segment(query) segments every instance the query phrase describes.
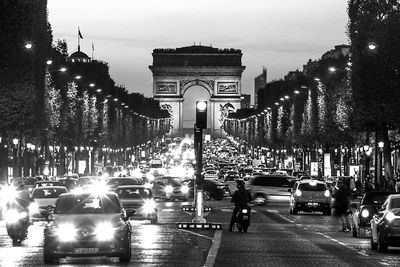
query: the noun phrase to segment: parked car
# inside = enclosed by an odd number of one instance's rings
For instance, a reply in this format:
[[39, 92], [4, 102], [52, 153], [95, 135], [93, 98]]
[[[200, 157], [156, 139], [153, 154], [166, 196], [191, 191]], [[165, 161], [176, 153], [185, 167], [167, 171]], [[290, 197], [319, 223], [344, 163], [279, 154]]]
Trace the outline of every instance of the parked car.
[[59, 196], [64, 193], [67, 193], [67, 189], [63, 186], [40, 186], [42, 187], [37, 187], [33, 189], [32, 194], [32, 202], [29, 207], [29, 211], [31, 220], [34, 221], [46, 220], [47, 218], [48, 212], [55, 204]]
[[331, 215], [331, 194], [325, 182], [310, 179], [306, 180], [297, 181], [292, 188], [287, 190], [291, 193], [290, 198], [289, 214], [298, 214], [299, 211], [304, 211], [313, 212], [318, 211], [323, 213], [323, 215]]
[[362, 198], [360, 204], [352, 215], [352, 229], [353, 237], [365, 237], [366, 233], [366, 229], [370, 228], [371, 224], [370, 223], [373, 216], [377, 214], [380, 208], [386, 200], [389, 195], [394, 193], [388, 192], [372, 191], [370, 192], [366, 192]]
[[127, 221], [130, 215], [125, 213], [118, 197], [115, 193], [100, 194], [76, 194], [68, 193], [60, 196], [56, 203], [51, 219], [46, 225], [44, 231], [43, 253], [44, 263], [51, 263], [58, 262], [61, 257], [80, 257], [97, 256], [118, 257], [120, 262], [129, 262], [131, 258], [131, 226]]
[[255, 203], [260, 204], [265, 204], [269, 201], [289, 201], [290, 197], [290, 192], [288, 192], [288, 189], [293, 187], [293, 186], [297, 178], [293, 177], [284, 175], [257, 175], [250, 178], [249, 185], [249, 189], [251, 193]]
[[378, 211], [378, 213], [372, 217], [371, 222], [371, 249], [376, 250], [380, 252], [385, 252], [389, 246], [393, 246], [400, 247], [400, 195], [396, 194], [397, 195], [389, 195], [384, 203]]
[[135, 219], [139, 219], [150, 220], [152, 224], [157, 223], [158, 218], [157, 213], [157, 205], [153, 194], [151, 190], [147, 188], [143, 185], [126, 185], [117, 187], [116, 192], [119, 198], [124, 209], [131, 215], [130, 218]]

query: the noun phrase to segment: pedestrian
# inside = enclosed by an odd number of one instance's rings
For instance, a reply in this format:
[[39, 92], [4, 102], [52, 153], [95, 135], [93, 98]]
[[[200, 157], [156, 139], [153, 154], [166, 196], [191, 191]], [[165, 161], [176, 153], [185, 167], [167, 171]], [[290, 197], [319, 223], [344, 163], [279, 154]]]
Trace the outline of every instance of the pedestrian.
[[335, 198], [334, 207], [334, 215], [338, 218], [340, 223], [342, 227], [340, 231], [345, 232], [349, 232], [351, 227], [350, 220], [349, 221], [350, 199], [350, 192], [348, 188], [345, 183], [341, 180], [338, 180], [337, 189], [333, 196]]

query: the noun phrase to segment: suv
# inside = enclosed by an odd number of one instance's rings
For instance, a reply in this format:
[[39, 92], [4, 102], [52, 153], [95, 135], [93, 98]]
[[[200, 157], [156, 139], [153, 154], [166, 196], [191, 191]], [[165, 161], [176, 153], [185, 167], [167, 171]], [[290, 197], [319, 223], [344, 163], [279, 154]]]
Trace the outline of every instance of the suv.
[[320, 181], [316, 180], [303, 180], [296, 182], [293, 188], [289, 189], [289, 193], [291, 191], [289, 212], [291, 214], [296, 214], [300, 211], [321, 211], [325, 215], [331, 215], [331, 194], [325, 182]]
[[119, 257], [119, 262], [129, 262], [131, 257], [131, 226], [127, 221], [130, 215], [126, 215], [118, 197], [115, 193], [97, 194], [77, 194], [67, 193], [59, 196], [52, 214], [49, 218], [44, 230], [44, 242], [43, 255], [45, 263], [58, 262], [59, 258], [71, 256], [78, 257], [96, 256]]
[[288, 192], [288, 188], [291, 188], [295, 182], [295, 178], [290, 176], [282, 175], [264, 175], [260, 175], [254, 176], [250, 179], [249, 185], [249, 189], [251, 193], [255, 203], [264, 204], [268, 201], [288, 201], [289, 199], [290, 193]]

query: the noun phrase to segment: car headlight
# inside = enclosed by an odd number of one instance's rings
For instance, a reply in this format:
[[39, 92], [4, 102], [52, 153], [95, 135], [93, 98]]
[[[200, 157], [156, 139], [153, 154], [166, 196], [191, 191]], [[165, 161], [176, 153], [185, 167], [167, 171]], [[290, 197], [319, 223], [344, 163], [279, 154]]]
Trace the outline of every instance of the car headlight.
[[242, 209], [242, 213], [244, 214], [248, 213], [248, 210], [246, 209]]
[[114, 235], [115, 229], [112, 224], [107, 222], [102, 222], [104, 223], [99, 223], [96, 227], [95, 232], [97, 240], [102, 241], [106, 241], [112, 239], [113, 239]]
[[329, 190], [326, 190], [324, 193], [325, 198], [326, 197], [330, 197], [330, 193]]
[[181, 192], [186, 194], [187, 193], [189, 192], [189, 187], [187, 185], [183, 185], [181, 188]]
[[298, 188], [295, 192], [295, 196], [300, 197], [301, 197], [302, 193]]
[[32, 214], [30, 215], [34, 214], [39, 213], [39, 207], [37, 203], [35, 202], [34, 202], [30, 204], [29, 207], [29, 214]]
[[76, 233], [76, 229], [74, 225], [71, 223], [62, 223], [64, 224], [60, 224], [57, 228], [56, 233], [60, 241], [63, 242], [73, 241], [75, 238]]
[[171, 185], [167, 185], [165, 188], [165, 192], [168, 193], [172, 193], [173, 191], [173, 187]]
[[395, 218], [396, 217], [393, 212], [388, 212], [385, 217], [387, 218], [385, 219], [389, 222], [393, 221]]
[[11, 224], [17, 223], [19, 220], [24, 218], [28, 215], [27, 214], [26, 212], [19, 212], [18, 210], [14, 209], [7, 209], [4, 215], [6, 222], [6, 223]]
[[156, 204], [154, 200], [145, 200], [145, 201], [142, 207], [144, 212], [147, 213], [152, 213], [154, 212], [156, 208]]
[[361, 215], [363, 218], [367, 218], [369, 215], [369, 211], [367, 209], [363, 209], [365, 210], [362, 210]]

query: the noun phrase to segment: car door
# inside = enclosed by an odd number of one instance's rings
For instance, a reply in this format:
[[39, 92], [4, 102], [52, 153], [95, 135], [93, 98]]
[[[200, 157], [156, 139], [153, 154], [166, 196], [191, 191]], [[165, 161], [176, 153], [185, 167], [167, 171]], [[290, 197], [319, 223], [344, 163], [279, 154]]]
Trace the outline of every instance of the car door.
[[385, 213], [386, 208], [387, 210], [388, 205], [388, 201], [386, 201], [375, 215], [372, 217], [371, 222], [371, 236], [373, 243], [377, 243], [378, 242], [377, 235], [378, 229], [378, 225], [382, 218]]

